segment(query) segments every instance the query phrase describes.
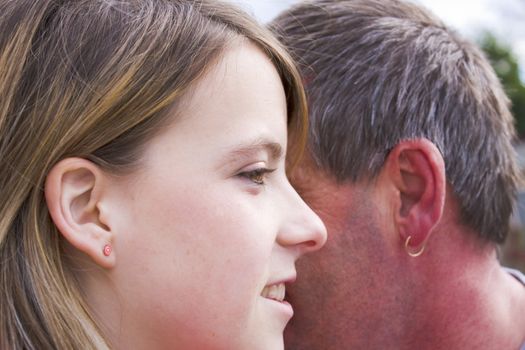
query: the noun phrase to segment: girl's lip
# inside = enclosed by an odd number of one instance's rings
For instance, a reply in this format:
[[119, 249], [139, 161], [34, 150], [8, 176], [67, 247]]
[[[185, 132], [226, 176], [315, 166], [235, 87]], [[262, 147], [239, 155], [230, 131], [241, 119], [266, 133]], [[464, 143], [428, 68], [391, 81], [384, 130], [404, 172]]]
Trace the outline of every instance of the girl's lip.
[[280, 314], [284, 316], [283, 320], [287, 323], [293, 316], [294, 315], [294, 311], [292, 306], [289, 302], [285, 300], [281, 301], [270, 299], [262, 297], [273, 309], [277, 310]]
[[295, 272], [294, 272], [285, 277], [273, 279], [267, 283], [265, 287], [266, 287], [282, 283], [288, 284], [289, 283], [294, 283], [296, 280], [297, 276]]
[[[296, 273], [294, 270], [293, 272], [279, 276], [270, 280], [261, 292], [261, 296], [271, 307], [279, 312], [282, 316], [285, 324], [293, 317], [294, 311], [292, 305], [285, 299], [283, 300], [277, 300], [272, 298], [266, 297], [262, 295], [263, 291], [267, 288], [271, 288], [273, 286], [277, 286], [282, 284], [286, 287], [285, 285], [296, 281]], [[285, 291], [284, 295], [280, 295], [286, 299], [287, 293]]]

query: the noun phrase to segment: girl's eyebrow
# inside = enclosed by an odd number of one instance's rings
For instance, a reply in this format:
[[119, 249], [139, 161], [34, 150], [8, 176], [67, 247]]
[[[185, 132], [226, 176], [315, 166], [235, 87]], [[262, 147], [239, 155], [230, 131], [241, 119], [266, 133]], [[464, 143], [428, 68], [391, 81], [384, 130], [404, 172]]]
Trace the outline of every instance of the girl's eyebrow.
[[261, 152], [266, 152], [269, 156], [269, 161], [273, 162], [279, 159], [283, 156], [283, 150], [282, 146], [278, 143], [268, 139], [258, 139], [252, 142], [242, 143], [237, 145], [228, 150], [221, 164], [227, 164], [236, 161], [240, 159], [252, 157], [252, 156]]

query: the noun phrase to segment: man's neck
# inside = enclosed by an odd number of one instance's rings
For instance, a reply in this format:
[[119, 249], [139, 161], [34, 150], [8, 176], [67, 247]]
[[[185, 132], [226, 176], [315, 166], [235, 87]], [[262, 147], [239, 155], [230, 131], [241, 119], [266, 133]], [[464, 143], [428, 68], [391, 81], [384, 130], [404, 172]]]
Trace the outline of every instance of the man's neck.
[[456, 240], [452, 246], [449, 240], [454, 237], [451, 233], [445, 240], [433, 241], [435, 254], [427, 258], [435, 260], [420, 269], [420, 276], [429, 276], [421, 278], [418, 289], [420, 303], [416, 303], [418, 310], [414, 310], [417, 314], [426, 316], [414, 318], [415, 322], [407, 330], [407, 339], [411, 339], [411, 344], [407, 344], [407, 348], [430, 349], [434, 350], [445, 349], [518, 349], [525, 340], [525, 288], [499, 265], [494, 247], [489, 245], [482, 248], [473, 248], [476, 243], [465, 240]]

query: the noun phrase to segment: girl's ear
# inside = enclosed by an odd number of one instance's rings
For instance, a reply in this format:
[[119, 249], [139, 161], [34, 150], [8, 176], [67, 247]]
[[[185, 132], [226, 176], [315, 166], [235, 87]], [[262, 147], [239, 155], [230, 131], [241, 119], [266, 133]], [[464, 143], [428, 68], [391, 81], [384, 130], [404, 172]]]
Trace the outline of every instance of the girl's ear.
[[105, 268], [112, 268], [116, 262], [115, 253], [112, 249], [112, 242], [114, 238], [114, 233], [105, 221], [106, 215], [103, 211], [104, 195], [108, 185], [107, 176], [98, 166], [88, 160], [80, 158], [67, 158], [56, 164], [48, 174], [45, 185], [45, 196], [50, 215], [58, 230], [73, 247], [90, 257], [95, 263]]

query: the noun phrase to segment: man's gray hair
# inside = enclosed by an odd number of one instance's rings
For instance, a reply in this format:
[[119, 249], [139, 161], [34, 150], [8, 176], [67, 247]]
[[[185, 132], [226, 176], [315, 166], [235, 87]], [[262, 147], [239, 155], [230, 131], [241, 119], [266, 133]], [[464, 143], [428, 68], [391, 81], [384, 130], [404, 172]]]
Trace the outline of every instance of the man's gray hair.
[[292, 53], [301, 67], [308, 95], [311, 112], [309, 148], [316, 163], [334, 175], [339, 182], [373, 179], [377, 176], [390, 150], [402, 140], [424, 137], [432, 141], [440, 150], [445, 160], [447, 179], [460, 205], [462, 223], [478, 232], [480, 237], [500, 243], [505, 240], [516, 194], [517, 172], [513, 147], [514, 127], [508, 99], [487, 60], [476, 46], [464, 40], [428, 12], [413, 4], [394, 0], [324, 0], [300, 4], [281, 15], [270, 24], [271, 28]]

